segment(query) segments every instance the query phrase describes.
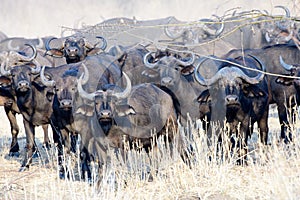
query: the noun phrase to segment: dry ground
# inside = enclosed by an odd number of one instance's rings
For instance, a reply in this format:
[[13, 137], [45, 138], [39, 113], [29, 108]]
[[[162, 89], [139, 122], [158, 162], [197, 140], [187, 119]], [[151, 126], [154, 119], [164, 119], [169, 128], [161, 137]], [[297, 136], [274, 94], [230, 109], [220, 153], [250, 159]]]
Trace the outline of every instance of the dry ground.
[[[255, 133], [250, 146], [248, 167], [235, 165], [234, 158], [229, 158], [225, 161], [218, 160], [215, 155], [211, 153], [212, 161], [208, 161], [208, 152], [206, 148], [205, 137], [201, 131], [193, 130], [196, 143], [193, 143], [196, 150], [195, 160], [192, 169], [188, 168], [180, 159], [176, 151], [171, 158], [164, 147], [160, 147], [158, 153], [149, 155], [153, 163], [150, 164], [144, 153], [130, 152], [127, 162], [118, 161], [113, 155], [110, 166], [106, 166], [104, 177], [100, 187], [96, 184], [91, 184], [79, 179], [76, 155], [72, 157], [72, 179], [60, 180], [57, 173], [54, 147], [47, 151], [41, 146], [42, 136], [40, 129], [37, 134], [37, 143], [40, 150], [40, 156], [33, 159], [33, 164], [29, 171], [23, 172], [18, 172], [24, 151], [24, 129], [22, 128], [19, 135], [22, 152], [20, 158], [10, 158], [7, 154], [9, 150], [10, 136], [6, 117], [1, 109], [0, 150], [0, 199], [117, 199], [300, 199], [300, 157], [299, 136], [295, 140], [294, 145], [277, 144], [279, 129], [275, 110], [273, 108], [270, 113], [270, 130], [271, 138], [269, 147], [259, 147], [256, 142]], [[149, 179], [149, 171], [152, 171], [152, 178]], [[19, 122], [22, 117], [18, 116]]]

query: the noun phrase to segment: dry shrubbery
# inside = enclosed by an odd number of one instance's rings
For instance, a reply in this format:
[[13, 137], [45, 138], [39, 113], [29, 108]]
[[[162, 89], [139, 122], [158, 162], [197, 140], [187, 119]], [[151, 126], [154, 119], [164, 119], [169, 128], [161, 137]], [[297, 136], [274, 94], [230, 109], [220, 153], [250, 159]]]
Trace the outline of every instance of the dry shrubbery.
[[[0, 199], [7, 199], [126, 199], [300, 199], [300, 163], [299, 159], [300, 153], [299, 133], [297, 136], [298, 124], [295, 128], [295, 140], [293, 144], [287, 145], [278, 142], [279, 127], [277, 115], [270, 112], [270, 145], [266, 147], [257, 144], [257, 136], [255, 132], [249, 144], [248, 166], [242, 166], [236, 165], [237, 154], [224, 153], [223, 155], [217, 154], [215, 150], [209, 151], [206, 144], [206, 137], [203, 131], [195, 128], [189, 129], [194, 138], [190, 142], [195, 152], [191, 169], [182, 162], [178, 153], [167, 147], [161, 142], [149, 156], [144, 152], [129, 151], [126, 161], [117, 158], [112, 152], [110, 165], [104, 168], [103, 179], [101, 183], [88, 183], [80, 179], [78, 172], [78, 156], [74, 155], [67, 161], [72, 171], [70, 179], [60, 180], [56, 168], [55, 151], [53, 147], [47, 152], [38, 141], [42, 134], [37, 134], [37, 141], [40, 156], [35, 158], [32, 166], [28, 172], [18, 172], [24, 151], [19, 158], [9, 158], [7, 155], [11, 137], [1, 130], [0, 175]], [[24, 147], [25, 138], [21, 138], [20, 147]], [[216, 150], [216, 145], [211, 148]]]

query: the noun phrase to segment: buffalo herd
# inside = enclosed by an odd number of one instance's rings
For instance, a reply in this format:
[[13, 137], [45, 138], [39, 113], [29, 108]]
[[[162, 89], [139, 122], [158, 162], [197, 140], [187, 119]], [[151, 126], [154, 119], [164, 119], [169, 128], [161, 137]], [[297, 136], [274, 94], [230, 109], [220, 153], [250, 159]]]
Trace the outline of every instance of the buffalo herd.
[[113, 18], [92, 26], [86, 26], [79, 29], [73, 29], [69, 36], [54, 37], [50, 36], [32, 39], [8, 37], [0, 31], [0, 59], [1, 63], [0, 80], [0, 103], [4, 108], [10, 123], [12, 137], [9, 155], [14, 156], [19, 154], [18, 134], [19, 130], [15, 114], [22, 114], [26, 137], [26, 152], [21, 165], [20, 171], [28, 170], [32, 161], [32, 157], [37, 148], [35, 142], [35, 128], [42, 125], [44, 132], [44, 145], [49, 148], [51, 140], [48, 135], [48, 125], [52, 128], [54, 142], [57, 150], [58, 167], [61, 177], [65, 176], [64, 157], [73, 152], [79, 135], [82, 176], [91, 177], [90, 161], [96, 160], [101, 167], [109, 161], [109, 148], [117, 149], [121, 155], [125, 156], [125, 144], [129, 144], [131, 149], [143, 148], [148, 153], [155, 144], [154, 138], [162, 137], [164, 141], [176, 142], [176, 148], [184, 163], [192, 167], [193, 148], [187, 143], [185, 135], [179, 132], [180, 128], [190, 126], [190, 120], [202, 122], [202, 128], [207, 137], [207, 145], [211, 146], [215, 140], [222, 144], [222, 135], [225, 130], [231, 138], [232, 146], [238, 149], [239, 157], [238, 164], [247, 163], [248, 140], [253, 132], [254, 123], [258, 126], [259, 141], [263, 145], [268, 145], [269, 123], [269, 105], [276, 104], [281, 131], [278, 141], [287, 144], [293, 143], [293, 127], [297, 118], [297, 106], [300, 102], [300, 74], [299, 27], [298, 20], [291, 16], [290, 12], [285, 6], [276, 6], [276, 9], [284, 11], [282, 15], [272, 15], [265, 11], [257, 10], [245, 11], [231, 10], [220, 16], [213, 15], [209, 18], [196, 21], [181, 21], [173, 17], [142, 21], [126, 18]]

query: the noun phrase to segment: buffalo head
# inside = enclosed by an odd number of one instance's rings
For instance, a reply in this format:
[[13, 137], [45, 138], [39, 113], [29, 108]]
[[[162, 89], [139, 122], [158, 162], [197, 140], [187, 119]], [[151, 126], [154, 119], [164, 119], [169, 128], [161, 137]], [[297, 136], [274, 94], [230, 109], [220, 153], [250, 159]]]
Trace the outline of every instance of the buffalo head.
[[[202, 76], [198, 71], [199, 67], [206, 60], [204, 59], [200, 62], [195, 69], [195, 78], [199, 83], [207, 88], [207, 90], [203, 91], [198, 98], [198, 101], [202, 103], [209, 100], [211, 104], [215, 111], [220, 112], [224, 111], [226, 114], [226, 118], [229, 122], [233, 117], [234, 119], [238, 110], [245, 109], [250, 105], [249, 100], [250, 98], [254, 98], [267, 95], [263, 91], [258, 84], [264, 79], [264, 73], [259, 73], [253, 77], [248, 74], [255, 74], [234, 65], [243, 63], [244, 62], [238, 59], [229, 59], [222, 64], [217, 72], [212, 77], [207, 79]], [[259, 69], [265, 72], [265, 68], [261, 61], [256, 58], [251, 56], [251, 58], [245, 57], [245, 62], [247, 67], [251, 67], [253, 69]], [[257, 64], [260, 66], [256, 68]]]
[[26, 93], [31, 90], [31, 82], [35, 80], [39, 73], [41, 68], [40, 66], [37, 66], [31, 63], [31, 64], [16, 66], [15, 65], [12, 69], [6, 70], [6, 67], [4, 63], [2, 63], [1, 66], [1, 74], [4, 76], [10, 77], [12, 81], [12, 86], [15, 90], [17, 92], [22, 93]]
[[103, 37], [97, 36], [96, 38], [101, 40], [102, 44], [102, 46], [98, 47], [97, 46], [100, 42], [97, 43], [93, 45], [88, 42], [85, 38], [81, 37], [67, 37], [63, 42], [62, 46], [58, 48], [51, 48], [50, 45], [51, 41], [52, 41], [58, 38], [50, 38], [46, 44], [45, 47], [46, 45], [47, 54], [52, 55], [50, 56], [64, 57], [66, 58], [66, 62], [69, 63], [75, 63], [83, 60], [87, 57], [86, 56], [99, 54], [100, 52], [104, 51], [107, 46], [107, 42], [106, 41]]
[[160, 78], [160, 84], [167, 87], [174, 87], [180, 81], [181, 75], [189, 75], [193, 73], [194, 69], [193, 64], [195, 60], [195, 54], [191, 52], [185, 50], [184, 54], [188, 54], [191, 56], [186, 56], [182, 57], [177, 55], [169, 54], [167, 54], [161, 57], [155, 58], [154, 57], [154, 62], [150, 62], [150, 59], [153, 59], [151, 56], [151, 52], [147, 53], [144, 57], [144, 62], [145, 66], [149, 69], [143, 71], [143, 75], [149, 76], [150, 77], [154, 77], [159, 76]]
[[276, 78], [276, 83], [288, 86], [290, 85], [294, 85], [297, 89], [298, 90], [300, 91], [300, 65], [298, 64], [290, 64], [286, 63], [282, 57], [280, 56], [279, 58], [281, 66], [288, 72], [290, 73], [286, 74], [283, 76]]
[[118, 103], [129, 96], [131, 91], [131, 82], [129, 78], [126, 73], [122, 72], [126, 80], [126, 88], [122, 91], [118, 91], [119, 88], [115, 87], [117, 86], [107, 85], [106, 89], [101, 89], [96, 91], [92, 93], [87, 93], [82, 87], [82, 83], [83, 75], [79, 78], [77, 88], [78, 86], [78, 91], [80, 96], [84, 98], [95, 102], [95, 110], [99, 123], [108, 122], [112, 122], [114, 117], [117, 116], [122, 116], [127, 115], [131, 113], [134, 113], [134, 110], [129, 106], [116, 106]]
[[[50, 87], [54, 87], [54, 91], [56, 95], [57, 101], [58, 99], [59, 108], [63, 110], [71, 110], [73, 105], [73, 98], [75, 94], [77, 91], [77, 78], [79, 75], [79, 67], [82, 66], [85, 72], [85, 75], [83, 80], [82, 81], [83, 85], [87, 83], [89, 78], [87, 72], [87, 68], [84, 63], [77, 65], [73, 65], [66, 67], [62, 66], [61, 69], [43, 66], [40, 73], [41, 81], [45, 86]], [[52, 69], [52, 74], [51, 72]], [[47, 71], [46, 73], [44, 72]]]

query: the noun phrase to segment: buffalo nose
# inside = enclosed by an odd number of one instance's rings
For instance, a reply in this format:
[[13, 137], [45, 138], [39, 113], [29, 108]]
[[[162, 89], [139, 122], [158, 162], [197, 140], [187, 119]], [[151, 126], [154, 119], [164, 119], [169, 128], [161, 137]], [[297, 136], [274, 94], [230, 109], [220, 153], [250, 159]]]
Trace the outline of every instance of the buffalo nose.
[[225, 98], [226, 104], [234, 104], [238, 103], [238, 97], [235, 95], [227, 95]]
[[72, 105], [72, 101], [70, 100], [61, 100], [60, 103], [61, 107], [71, 107]]
[[66, 50], [70, 53], [74, 53], [78, 52], [78, 49], [76, 48], [69, 48]]
[[111, 111], [109, 110], [102, 110], [100, 113], [101, 117], [106, 118], [107, 117], [111, 117]]
[[18, 84], [19, 87], [25, 87], [29, 86], [29, 82], [27, 81], [19, 81]]
[[162, 84], [167, 85], [171, 83], [172, 82], [172, 78], [170, 77], [165, 77], [161, 79]]

